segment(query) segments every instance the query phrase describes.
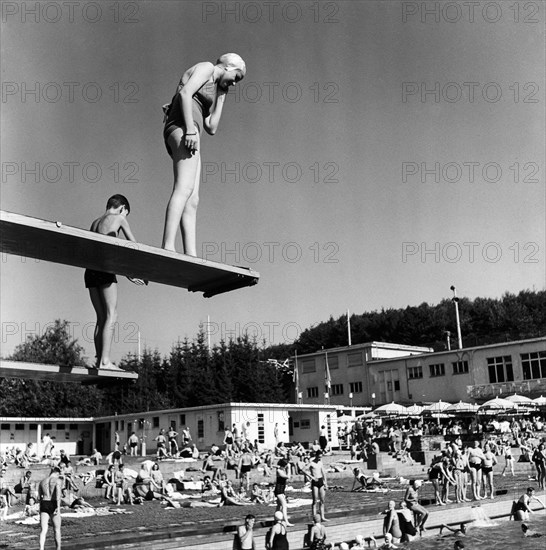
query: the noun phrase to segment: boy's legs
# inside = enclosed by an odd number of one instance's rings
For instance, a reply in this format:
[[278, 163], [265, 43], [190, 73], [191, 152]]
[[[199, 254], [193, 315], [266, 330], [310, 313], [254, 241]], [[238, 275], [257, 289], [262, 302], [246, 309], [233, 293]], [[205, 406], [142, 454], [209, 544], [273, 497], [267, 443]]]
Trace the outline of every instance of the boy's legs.
[[89, 289], [91, 300], [97, 316], [97, 323], [95, 329], [95, 344], [97, 355], [97, 368], [106, 367], [111, 366], [110, 353], [114, 330], [114, 326], [117, 319], [117, 283], [111, 283], [111, 284]]

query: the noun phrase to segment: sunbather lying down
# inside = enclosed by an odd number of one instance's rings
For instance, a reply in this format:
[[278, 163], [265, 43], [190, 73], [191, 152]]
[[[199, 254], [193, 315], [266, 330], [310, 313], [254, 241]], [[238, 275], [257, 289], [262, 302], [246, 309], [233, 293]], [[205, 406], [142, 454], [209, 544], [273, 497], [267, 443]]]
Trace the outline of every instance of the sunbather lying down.
[[363, 471], [357, 467], [353, 469], [354, 478], [353, 485], [351, 491], [372, 491], [386, 488], [386, 484], [380, 480], [379, 472], [374, 472], [371, 477], [366, 477]]

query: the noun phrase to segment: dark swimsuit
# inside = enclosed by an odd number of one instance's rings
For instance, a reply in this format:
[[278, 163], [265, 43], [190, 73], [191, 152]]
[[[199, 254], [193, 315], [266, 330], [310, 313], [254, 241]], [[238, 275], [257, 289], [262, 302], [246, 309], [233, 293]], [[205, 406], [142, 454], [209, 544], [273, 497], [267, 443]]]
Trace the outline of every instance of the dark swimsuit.
[[[194, 123], [200, 135], [202, 131], [202, 121], [210, 115], [210, 109], [213, 105], [216, 99], [217, 92], [215, 83], [207, 82], [192, 96], [192, 112]], [[165, 124], [163, 134], [166, 147], [169, 154], [172, 158], [172, 152], [168, 144], [168, 139], [171, 133], [178, 128], [182, 128], [186, 132], [186, 126], [184, 118], [180, 93], [184, 86], [181, 79], [178, 86], [177, 91], [165, 112]]]
[[84, 275], [85, 287], [88, 288], [96, 288], [109, 285], [113, 283], [117, 283], [117, 279], [115, 274], [108, 273], [92, 270], [87, 268]]
[[41, 500], [40, 503], [39, 510], [40, 508], [40, 513], [45, 513], [51, 515], [58, 509], [57, 502], [56, 500]]
[[271, 550], [288, 550], [289, 547], [287, 537], [287, 533], [284, 529], [284, 533], [276, 533], [273, 538]]
[[318, 480], [314, 480], [311, 482], [311, 486], [313, 487], [320, 488], [324, 486], [324, 478], [319, 478]]
[[277, 476], [276, 483], [274, 491], [274, 493], [276, 496], [280, 494], [285, 494], [286, 484], [286, 478], [283, 478], [279, 476]]

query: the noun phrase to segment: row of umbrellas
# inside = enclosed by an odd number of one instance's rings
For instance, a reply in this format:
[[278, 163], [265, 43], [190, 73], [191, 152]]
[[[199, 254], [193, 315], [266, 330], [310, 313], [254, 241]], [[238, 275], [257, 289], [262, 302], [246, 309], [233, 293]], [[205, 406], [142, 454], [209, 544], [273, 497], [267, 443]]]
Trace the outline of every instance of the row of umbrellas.
[[546, 406], [546, 397], [542, 396], [534, 400], [522, 395], [515, 394], [502, 398], [496, 397], [480, 405], [472, 403], [460, 402], [453, 404], [447, 402], [439, 401], [430, 405], [422, 406], [414, 404], [408, 408], [394, 402], [378, 407], [370, 413], [361, 416], [368, 419], [371, 416], [417, 416], [429, 414], [434, 416], [439, 415], [459, 414], [470, 413], [507, 412]]

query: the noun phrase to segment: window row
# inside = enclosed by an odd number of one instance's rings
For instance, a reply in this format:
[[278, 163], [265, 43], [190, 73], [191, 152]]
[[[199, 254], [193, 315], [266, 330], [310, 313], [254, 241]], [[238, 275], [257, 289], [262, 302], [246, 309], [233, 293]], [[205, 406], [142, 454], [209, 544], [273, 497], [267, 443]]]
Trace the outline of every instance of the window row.
[[[364, 365], [363, 356], [361, 352], [351, 353], [346, 355], [346, 367], [358, 367]], [[316, 358], [308, 358], [299, 361], [301, 365], [302, 372], [303, 374], [316, 372], [317, 367], [316, 364]], [[336, 355], [332, 356], [326, 356], [324, 360], [330, 370], [337, 370], [340, 366], [340, 357]]]
[[[349, 393], [363, 393], [363, 385], [362, 381], [358, 381], [349, 383]], [[335, 396], [344, 394], [344, 384], [332, 384], [331, 389], [331, 394]], [[307, 387], [307, 399], [315, 398], [319, 397], [319, 387]]]

